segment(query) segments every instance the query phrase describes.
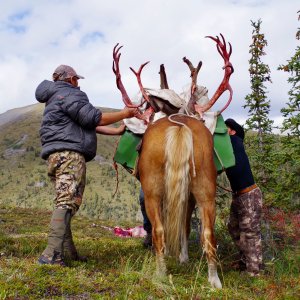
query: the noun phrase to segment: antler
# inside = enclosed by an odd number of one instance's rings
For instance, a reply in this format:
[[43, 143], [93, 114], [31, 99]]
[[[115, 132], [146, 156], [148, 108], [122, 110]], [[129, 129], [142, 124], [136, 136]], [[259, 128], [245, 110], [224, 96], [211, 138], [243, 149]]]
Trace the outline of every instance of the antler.
[[190, 60], [185, 57], [183, 57], [183, 61], [187, 64], [191, 72], [191, 73], [190, 77], [192, 78], [191, 91], [191, 97], [188, 103], [188, 109], [193, 113], [195, 112], [196, 98], [195, 100], [194, 94], [197, 89], [197, 77], [200, 70], [202, 66], [202, 61], [199, 62], [196, 68], [193, 65], [190, 61]]
[[161, 64], [160, 67], [160, 72], [159, 70], [160, 78], [160, 88], [163, 89], [169, 89], [169, 88], [166, 75], [165, 71], [164, 64]]
[[[124, 46], [119, 46], [119, 43], [117, 43], [114, 48], [113, 51], [113, 68], [112, 66], [113, 71], [116, 76], [116, 84], [121, 93], [124, 104], [128, 107], [133, 108], [137, 108], [142, 106], [146, 101], [149, 102], [149, 98], [145, 91], [141, 82], [141, 73], [145, 65], [147, 65], [149, 62], [142, 64], [137, 72], [132, 68], [130, 66], [130, 68], [137, 78], [139, 86], [143, 96], [143, 100], [140, 104], [136, 105], [132, 103], [126, 91], [121, 79], [119, 64], [121, 53], [119, 53], [120, 49]], [[153, 112], [153, 108], [151, 112], [150, 112], [148, 108], [143, 114], [138, 114], [136, 117], [139, 119], [145, 120], [145, 122], [149, 122], [149, 120]]]
[[199, 62], [197, 67], [196, 69], [190, 61], [190, 60], [185, 57], [183, 57], [183, 61], [187, 64], [191, 72], [191, 73], [190, 77], [192, 78], [191, 93], [191, 95], [193, 95], [197, 88], [197, 77], [200, 70], [202, 66], [202, 61]]
[[203, 106], [202, 106], [195, 104], [195, 109], [200, 115], [204, 112], [211, 108], [221, 95], [227, 90], [229, 91], [230, 95], [229, 94], [229, 99], [224, 107], [220, 110], [219, 114], [220, 114], [227, 108], [230, 103], [232, 99], [233, 92], [231, 87], [229, 83], [229, 80], [231, 75], [234, 71], [234, 69], [229, 59], [232, 53], [232, 47], [230, 43], [228, 43], [229, 45], [229, 53], [227, 50], [226, 46], [226, 42], [222, 34], [220, 34], [222, 41], [220, 40], [218, 36], [216, 38], [211, 36], [205, 36], [216, 42], [216, 46], [219, 53], [222, 57], [224, 60], [224, 64], [223, 69], [225, 70], [224, 77], [216, 92], [215, 93], [208, 103]]

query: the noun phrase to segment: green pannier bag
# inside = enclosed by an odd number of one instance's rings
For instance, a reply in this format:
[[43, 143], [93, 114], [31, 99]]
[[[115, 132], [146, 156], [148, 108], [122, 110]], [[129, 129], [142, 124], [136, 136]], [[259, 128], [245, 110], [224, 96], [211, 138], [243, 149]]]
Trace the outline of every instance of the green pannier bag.
[[[227, 132], [227, 128], [225, 124], [222, 116], [218, 116], [216, 127], [213, 137], [214, 143], [214, 162], [216, 166], [218, 173], [220, 173], [227, 168], [235, 165], [235, 160], [231, 143], [230, 138]], [[137, 150], [137, 147], [140, 143], [142, 139], [143, 135], [134, 134], [132, 131], [126, 130], [121, 137], [118, 144], [116, 152], [114, 156], [114, 160], [125, 168], [128, 172], [132, 174], [134, 172], [137, 160], [139, 154]]]
[[139, 154], [137, 150], [137, 147], [140, 143], [142, 139], [143, 135], [141, 135], [135, 134], [127, 129], [126, 129], [122, 136], [120, 137], [116, 152], [114, 156], [114, 161], [115, 161], [124, 167], [128, 172], [132, 174], [134, 172], [136, 163], [137, 162], [137, 158]]
[[214, 145], [214, 162], [218, 173], [220, 173], [226, 169], [235, 165], [235, 159], [231, 142], [230, 137], [227, 130], [227, 127], [221, 114], [217, 119], [217, 122], [213, 137]]

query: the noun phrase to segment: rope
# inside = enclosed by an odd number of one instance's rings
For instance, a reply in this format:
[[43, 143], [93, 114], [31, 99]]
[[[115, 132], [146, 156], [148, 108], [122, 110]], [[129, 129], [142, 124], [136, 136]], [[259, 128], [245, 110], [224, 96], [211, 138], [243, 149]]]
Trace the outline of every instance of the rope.
[[[116, 172], [116, 186], [115, 193], [114, 191], [113, 197], [115, 196], [118, 190], [119, 182], [118, 172], [118, 168], [117, 164], [115, 160], [113, 160], [113, 166]], [[117, 151], [118, 146], [120, 139], [119, 137], [119, 139], [116, 143], [115, 151], [113, 156], [114, 158]]]
[[233, 191], [231, 189], [227, 188], [224, 187], [219, 185], [218, 183], [217, 185], [218, 187], [228, 192], [233, 193]]

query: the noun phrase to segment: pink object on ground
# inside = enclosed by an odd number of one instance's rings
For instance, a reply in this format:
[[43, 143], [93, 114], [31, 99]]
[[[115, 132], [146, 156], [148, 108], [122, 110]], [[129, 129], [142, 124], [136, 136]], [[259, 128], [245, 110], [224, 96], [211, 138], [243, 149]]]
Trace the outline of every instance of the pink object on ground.
[[120, 227], [115, 227], [113, 230], [115, 235], [121, 237], [136, 237], [141, 238], [146, 236], [147, 234], [147, 233], [143, 228], [143, 226], [137, 226], [133, 228], [124, 229]]

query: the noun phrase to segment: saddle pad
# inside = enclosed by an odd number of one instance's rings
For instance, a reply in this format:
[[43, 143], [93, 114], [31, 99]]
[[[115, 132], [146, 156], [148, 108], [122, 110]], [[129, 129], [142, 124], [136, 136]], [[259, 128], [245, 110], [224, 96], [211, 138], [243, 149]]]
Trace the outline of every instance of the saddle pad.
[[[223, 170], [227, 168], [235, 165], [235, 158], [233, 153], [233, 149], [231, 143], [230, 138], [227, 132], [227, 128], [225, 124], [222, 116], [220, 115], [217, 120], [215, 131], [213, 136], [214, 144], [214, 161], [218, 173], [222, 172]], [[118, 146], [116, 152], [114, 156], [114, 161], [122, 165], [125, 169], [131, 173], [133, 173], [136, 164], [137, 158], [139, 154], [136, 148], [140, 143], [142, 139], [143, 135], [134, 134], [132, 131], [126, 130], [119, 140]]]

